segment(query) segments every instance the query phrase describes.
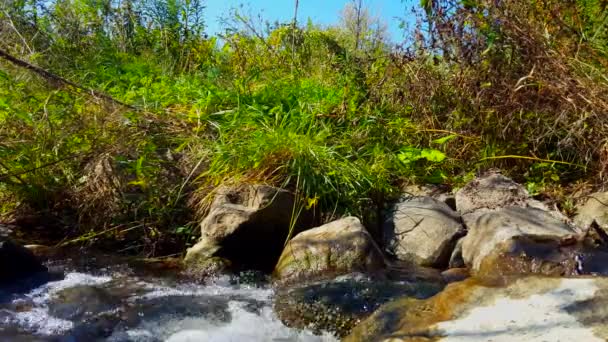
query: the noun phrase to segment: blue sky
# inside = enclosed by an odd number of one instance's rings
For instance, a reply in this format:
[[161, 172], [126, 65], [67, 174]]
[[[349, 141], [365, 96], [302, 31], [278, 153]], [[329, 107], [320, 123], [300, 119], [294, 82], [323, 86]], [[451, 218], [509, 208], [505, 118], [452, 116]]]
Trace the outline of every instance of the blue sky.
[[[230, 9], [243, 4], [245, 9], [250, 9], [252, 14], [261, 13], [264, 19], [271, 21], [277, 20], [285, 22], [290, 21], [293, 17], [295, 0], [206, 0], [206, 18], [207, 32], [212, 35], [222, 31], [219, 17], [227, 15]], [[383, 18], [388, 25], [392, 41], [401, 41], [402, 33], [399, 27], [399, 21], [394, 17], [407, 17], [410, 23], [413, 19], [410, 13], [410, 8], [419, 1], [417, 0], [364, 0], [365, 5], [375, 14]], [[300, 0], [298, 22], [305, 23], [309, 17], [315, 23], [327, 25], [337, 23], [340, 11], [349, 0]]]

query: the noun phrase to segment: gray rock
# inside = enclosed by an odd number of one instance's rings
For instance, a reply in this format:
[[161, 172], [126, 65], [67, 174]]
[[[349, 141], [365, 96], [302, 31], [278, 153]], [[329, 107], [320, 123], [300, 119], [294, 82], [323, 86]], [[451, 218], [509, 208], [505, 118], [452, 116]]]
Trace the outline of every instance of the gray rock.
[[456, 211], [455, 201], [455, 197], [453, 193], [447, 187], [439, 185], [431, 184], [422, 185], [414, 184], [410, 184], [412, 185], [407, 185], [402, 188], [402, 192], [404, 193], [404, 197], [431, 197], [441, 202], [446, 203], [449, 207]]
[[584, 230], [589, 229], [594, 221], [596, 222], [599, 227], [608, 233], [608, 192], [600, 192], [589, 195], [582, 205], [576, 206], [577, 213], [574, 219], [574, 222], [576, 226]]
[[525, 341], [533, 342], [548, 341], [572, 341], [599, 342], [608, 340], [608, 278], [569, 279], [546, 277], [526, 277], [501, 284], [488, 284], [480, 283], [479, 279], [472, 279], [448, 285], [444, 291], [426, 300], [416, 301], [406, 297], [386, 304], [353, 330], [352, 334], [342, 341], [349, 342], [388, 341]]
[[462, 268], [466, 266], [462, 254], [462, 247], [463, 239], [459, 239], [456, 244], [453, 251], [449, 261], [448, 266], [450, 268]]
[[111, 295], [109, 291], [101, 287], [85, 285], [80, 285], [68, 288], [57, 293], [52, 299], [49, 304], [49, 313], [53, 316], [58, 318], [76, 321], [82, 321], [96, 316], [103, 312], [106, 312], [117, 308], [121, 303], [120, 299]]
[[288, 191], [264, 185], [245, 185], [230, 188], [224, 187], [219, 189], [207, 215], [201, 223], [201, 235], [200, 242], [193, 248], [189, 249], [185, 259], [185, 263], [202, 262], [205, 258], [218, 257], [223, 258], [244, 269], [258, 269], [271, 271], [278, 258], [292, 227], [293, 228], [292, 236], [313, 224], [311, 212], [303, 211], [292, 226], [292, 219], [295, 203], [294, 196]]
[[358, 218], [354, 217], [348, 217], [308, 230], [297, 235], [286, 245], [274, 271], [273, 275], [279, 283], [291, 283], [301, 280], [311, 280], [327, 278], [355, 272], [374, 272], [382, 269], [385, 265], [382, 253]]
[[481, 208], [493, 209], [508, 206], [527, 206], [531, 200], [530, 196], [525, 188], [506, 177], [500, 174], [492, 173], [483, 177], [475, 179], [457, 191], [455, 195], [456, 207], [461, 214], [470, 213]]
[[47, 268], [26, 248], [7, 238], [0, 238], [0, 284], [11, 282], [15, 280], [33, 275], [37, 273], [47, 272]]
[[[578, 240], [577, 232], [570, 226], [554, 217], [548, 212], [534, 208], [508, 207], [492, 211], [478, 211], [472, 214], [464, 215], [463, 220], [468, 229], [468, 235], [462, 239], [462, 255], [465, 262], [471, 269], [473, 273], [497, 272], [502, 266], [521, 267], [521, 273], [534, 272], [534, 265], [542, 265], [541, 260], [558, 258], [554, 253], [562, 253], [561, 246], [572, 245]], [[514, 256], [522, 255], [526, 258], [521, 265], [516, 265], [507, 255]]]
[[460, 221], [460, 216], [446, 204], [430, 197], [411, 197], [403, 199], [392, 206], [390, 214], [384, 225], [384, 237], [388, 252], [396, 255], [399, 260], [411, 262], [418, 265], [441, 268], [447, 266], [451, 254], [458, 238], [464, 235], [465, 231]]

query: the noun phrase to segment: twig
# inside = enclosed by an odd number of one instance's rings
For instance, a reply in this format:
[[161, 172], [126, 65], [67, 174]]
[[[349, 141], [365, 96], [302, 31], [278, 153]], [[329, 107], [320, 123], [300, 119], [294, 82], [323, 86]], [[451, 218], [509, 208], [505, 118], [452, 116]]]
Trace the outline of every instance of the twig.
[[538, 158], [536, 157], [525, 156], [511, 155], [502, 155], [504, 156], [499, 156], [487, 157], [480, 159], [480, 161], [500, 159], [520, 159], [531, 160], [535, 161], [553, 163], [558, 164], [562, 164], [571, 166], [575, 166], [581, 168], [586, 169], [586, 166], [569, 162]]

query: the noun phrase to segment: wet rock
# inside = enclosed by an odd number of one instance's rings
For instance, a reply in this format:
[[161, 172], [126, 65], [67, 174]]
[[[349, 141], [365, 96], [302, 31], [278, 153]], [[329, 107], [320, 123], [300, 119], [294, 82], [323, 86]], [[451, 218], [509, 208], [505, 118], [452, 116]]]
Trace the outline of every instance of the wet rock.
[[327, 278], [355, 272], [375, 272], [382, 269], [385, 265], [382, 253], [357, 217], [347, 217], [298, 234], [287, 244], [278, 262], [273, 274], [274, 278], [281, 283], [289, 283], [308, 279]]
[[581, 205], [578, 205], [576, 209], [577, 213], [574, 219], [574, 223], [580, 228], [584, 230], [589, 229], [594, 222], [605, 232], [608, 234], [608, 192], [590, 194], [587, 198]]
[[[255, 269], [271, 271], [277, 261], [290, 230], [295, 203], [294, 196], [288, 191], [264, 185], [244, 185], [237, 187], [223, 187], [218, 190], [210, 209], [209, 213], [201, 223], [201, 238], [199, 244], [188, 250], [185, 260], [187, 264], [200, 262], [210, 257], [217, 257], [229, 260], [233, 265], [242, 269]], [[312, 216], [310, 212], [304, 211], [299, 215], [292, 232], [297, 233], [312, 225]]]
[[41, 264], [39, 260], [26, 248], [7, 238], [0, 237], [0, 284], [6, 284], [15, 280], [31, 276], [37, 273], [42, 273], [47, 272], [47, 268]]
[[480, 276], [485, 276], [534, 273], [559, 276], [580, 274], [577, 268], [578, 259], [577, 255], [591, 253], [598, 257], [602, 255], [601, 251], [581, 241], [581, 236], [571, 227], [565, 223], [555, 218], [549, 213], [539, 209], [515, 207], [510, 207], [492, 211], [465, 215], [463, 219], [468, 228], [468, 233], [462, 243], [462, 254], [466, 265], [470, 267], [473, 274]]
[[141, 320], [152, 321], [162, 321], [164, 318], [169, 319], [174, 319], [182, 317], [204, 317], [215, 322], [228, 322], [230, 319], [230, 313], [228, 309], [229, 298], [220, 298], [211, 296], [177, 295], [175, 296], [167, 296], [138, 299], [131, 307], [127, 308], [124, 316], [125, 320], [129, 326], [136, 326]]
[[422, 299], [431, 297], [443, 289], [443, 283], [417, 282], [395, 282], [370, 278], [362, 276], [347, 276], [327, 282], [316, 283], [278, 291], [275, 300], [275, 311], [280, 319], [288, 326], [303, 329], [307, 328], [317, 333], [328, 331], [339, 337], [345, 337], [355, 325], [371, 314], [381, 305], [393, 299], [404, 296]]
[[456, 206], [457, 210], [462, 214], [467, 214], [479, 209], [494, 209], [508, 206], [537, 207], [541, 209], [545, 209], [543, 204], [532, 199], [527, 191], [523, 186], [500, 174], [496, 173], [492, 173], [472, 181], [456, 192], [455, 196]]
[[55, 256], [55, 255], [59, 253], [52, 247], [36, 244], [32, 244], [28, 245], [23, 246], [30, 251], [38, 258], [42, 258], [44, 259]]
[[384, 225], [384, 237], [388, 252], [394, 255], [399, 259], [423, 266], [442, 268], [446, 267], [457, 240], [466, 233], [460, 221], [460, 216], [446, 204], [430, 197], [410, 197], [403, 199], [392, 206], [390, 213]]
[[191, 248], [189, 250], [188, 255], [185, 261], [184, 274], [194, 279], [202, 282], [209, 277], [212, 277], [220, 274], [229, 273], [231, 262], [227, 259], [215, 256], [215, 253], [221, 248], [218, 246], [213, 244], [209, 246], [207, 241], [201, 241]]
[[463, 240], [462, 238], [457, 241], [457, 242], [453, 250], [448, 263], [448, 267], [451, 268], [460, 268], [465, 267], [465, 263], [462, 254], [462, 246]]
[[426, 339], [432, 341], [605, 341], [608, 337], [608, 278], [569, 279], [534, 277], [527, 277], [520, 279], [512, 279], [504, 284], [485, 284], [475, 279], [469, 279], [462, 282], [450, 284], [444, 291], [427, 300], [416, 300], [409, 298], [398, 299], [383, 306], [356, 328], [344, 341], [348, 342], [379, 341], [420, 341]]
[[120, 306], [121, 300], [111, 295], [106, 289], [97, 286], [79, 285], [59, 291], [49, 303], [49, 312], [52, 316], [63, 319], [75, 321], [82, 321], [96, 316], [103, 312], [112, 310]]
[[442, 272], [441, 275], [442, 277], [446, 283], [450, 283], [462, 281], [470, 277], [470, 273], [468, 269], [466, 268], [452, 268]]

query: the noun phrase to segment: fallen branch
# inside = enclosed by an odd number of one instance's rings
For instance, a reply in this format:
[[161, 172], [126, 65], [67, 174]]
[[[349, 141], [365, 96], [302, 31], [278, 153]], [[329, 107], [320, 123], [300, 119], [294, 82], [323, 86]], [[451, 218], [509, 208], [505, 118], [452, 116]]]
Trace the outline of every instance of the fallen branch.
[[125, 103], [99, 91], [82, 86], [37, 66], [31, 64], [16, 57], [1, 49], [0, 50], [0, 57], [20, 67], [30, 70], [44, 78], [48, 81], [54, 83], [58, 83], [76, 88], [92, 95], [93, 96], [133, 110], [140, 110], [139, 108]]

